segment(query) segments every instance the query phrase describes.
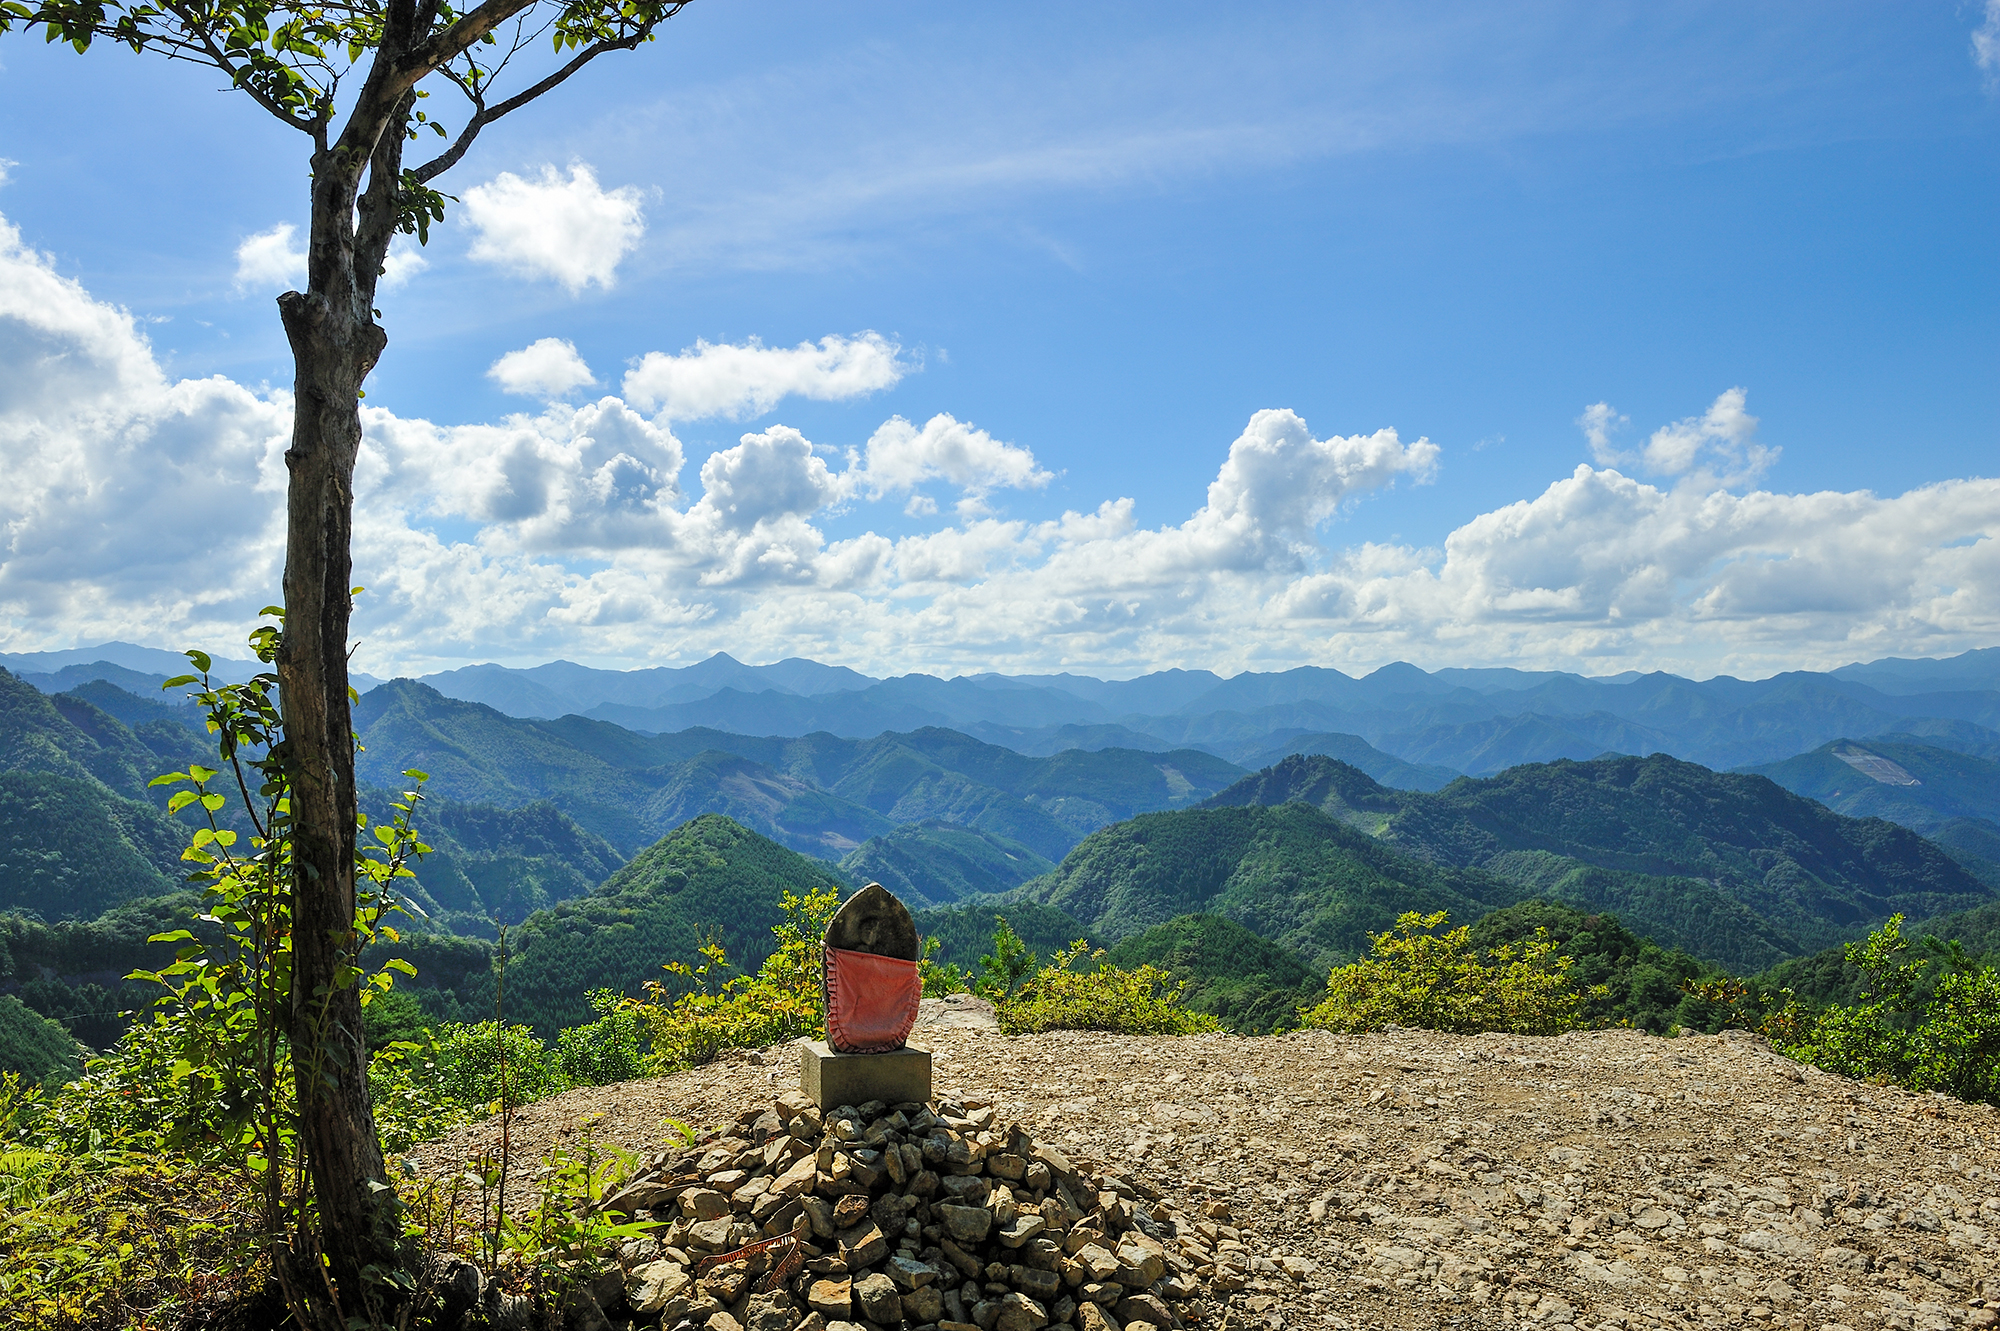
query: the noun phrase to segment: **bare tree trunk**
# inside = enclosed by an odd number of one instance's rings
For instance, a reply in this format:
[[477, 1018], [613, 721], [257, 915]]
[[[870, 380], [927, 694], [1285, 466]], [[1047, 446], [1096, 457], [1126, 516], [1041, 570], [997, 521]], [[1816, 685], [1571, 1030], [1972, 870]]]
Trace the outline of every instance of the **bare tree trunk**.
[[[357, 961], [355, 844], [357, 803], [347, 664], [351, 595], [352, 479], [361, 439], [359, 392], [387, 342], [369, 307], [374, 281], [357, 290], [350, 175], [325, 152], [315, 155], [309, 289], [279, 297], [281, 315], [295, 359], [295, 423], [290, 451], [284, 633], [278, 667], [285, 724], [284, 763], [290, 782], [294, 898], [292, 1043], [299, 1118], [299, 1145], [308, 1163], [321, 1245], [342, 1315], [374, 1319], [370, 1305], [382, 1292], [373, 1279], [399, 1267], [399, 1201], [389, 1182], [369, 1099], [360, 991], [351, 969]], [[309, 1298], [316, 1273], [306, 1272]]]

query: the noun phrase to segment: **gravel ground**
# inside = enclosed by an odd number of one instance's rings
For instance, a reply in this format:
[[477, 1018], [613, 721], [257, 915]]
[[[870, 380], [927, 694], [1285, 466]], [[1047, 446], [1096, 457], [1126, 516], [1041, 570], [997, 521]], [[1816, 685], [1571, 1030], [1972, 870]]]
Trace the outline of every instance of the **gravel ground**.
[[[1148, 1180], [1188, 1215], [1207, 1216], [1246, 1287], [1215, 1297], [1210, 1324], [1228, 1328], [1501, 1326], [1894, 1328], [1927, 1331], [2000, 1322], [2000, 1117], [1993, 1109], [1837, 1079], [1773, 1055], [1760, 1039], [1739, 1034], [1666, 1040], [1621, 1030], [1550, 1037], [1454, 1036], [1405, 1029], [1355, 1037], [1305, 1031], [1279, 1037], [1126, 1037], [1072, 1031], [1010, 1038], [988, 1030], [931, 1028], [914, 1041], [934, 1050], [936, 1093], [983, 1101], [1076, 1158]], [[516, 1111], [512, 1130], [518, 1158], [531, 1158], [594, 1114], [598, 1137], [648, 1155], [670, 1140], [669, 1118], [703, 1131], [797, 1083], [796, 1051], [780, 1047], [665, 1078], [580, 1090]], [[413, 1154], [425, 1172], [446, 1170], [496, 1137], [483, 1123]]]

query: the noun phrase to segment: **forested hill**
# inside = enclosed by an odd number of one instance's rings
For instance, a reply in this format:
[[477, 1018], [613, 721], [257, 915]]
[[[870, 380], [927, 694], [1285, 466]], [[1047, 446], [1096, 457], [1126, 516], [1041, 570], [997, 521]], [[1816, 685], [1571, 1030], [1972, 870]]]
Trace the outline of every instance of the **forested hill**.
[[354, 716], [365, 749], [358, 767], [363, 780], [385, 785], [412, 766], [430, 773], [434, 791], [458, 800], [507, 806], [545, 798], [628, 854], [701, 812], [722, 812], [784, 845], [834, 860], [902, 824], [937, 819], [989, 832], [1055, 861], [1088, 832], [1136, 812], [1193, 805], [1242, 776], [1242, 770], [1203, 751], [1070, 750], [1037, 759], [948, 730], [926, 729], [859, 740], [819, 733], [794, 738], [744, 736], [708, 729], [651, 736], [578, 715], [540, 721], [509, 717], [487, 706], [450, 699], [423, 684], [395, 680], [365, 695]]
[[1436, 864], [1480, 869], [1529, 891], [1616, 914], [1641, 934], [1743, 972], [1854, 937], [1897, 911], [1922, 920], [1993, 900], [1995, 891], [1915, 832], [1881, 820], [1847, 818], [1758, 776], [1717, 772], [1661, 755], [1523, 765], [1486, 780], [1463, 779], [1433, 793], [1388, 790], [1337, 760], [1321, 757], [1291, 758], [1214, 796], [1212, 808], [1304, 802], [1402, 852]]
[[1527, 895], [1519, 885], [1481, 870], [1432, 863], [1404, 854], [1311, 805], [1292, 801], [1268, 807], [1222, 807], [1144, 815], [1096, 832], [1067, 856], [1056, 872], [1018, 888], [1020, 897], [1067, 911], [1095, 936], [1114, 943], [1190, 913], [1218, 914], [1298, 953], [1317, 969], [1353, 957], [1368, 946], [1368, 933], [1387, 930], [1400, 912], [1447, 910], [1464, 923]]
[[[140, 741], [129, 728], [87, 700], [60, 695], [48, 697], [10, 673], [0, 669], [0, 910], [29, 909], [62, 917], [89, 918], [125, 900], [168, 892], [186, 839], [149, 795], [146, 783], [157, 772], [175, 764]], [[177, 758], [194, 737], [184, 728], [159, 734], [159, 744]]]
[[[507, 1019], [530, 1024], [547, 1034], [591, 1019], [587, 993], [602, 988], [639, 996], [646, 981], [668, 979], [661, 967], [669, 961], [697, 962], [699, 947], [713, 938], [723, 943], [732, 962], [753, 970], [772, 949], [771, 929], [783, 919], [783, 895], [847, 888], [828, 865], [784, 848], [722, 816], [710, 814], [691, 820], [646, 849], [589, 894], [533, 914], [510, 935], [504, 982]], [[491, 1014], [494, 980], [486, 965], [493, 951], [466, 952], [466, 941], [418, 938], [378, 950], [381, 956], [404, 955], [419, 967], [413, 989], [447, 987], [469, 1015]]]

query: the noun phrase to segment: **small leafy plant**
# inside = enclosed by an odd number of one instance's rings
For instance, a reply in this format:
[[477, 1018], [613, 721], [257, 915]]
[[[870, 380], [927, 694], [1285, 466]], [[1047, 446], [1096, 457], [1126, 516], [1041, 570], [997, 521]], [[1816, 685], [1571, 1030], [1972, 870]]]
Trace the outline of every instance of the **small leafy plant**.
[[1331, 972], [1323, 1001], [1301, 1015], [1305, 1026], [1344, 1032], [1374, 1030], [1393, 1024], [1464, 1033], [1499, 1031], [1521, 1034], [1553, 1034], [1575, 1028], [1589, 993], [1569, 983], [1570, 957], [1557, 955], [1546, 930], [1479, 953], [1466, 926], [1439, 933], [1449, 921], [1446, 911], [1424, 916], [1410, 911], [1399, 916], [1393, 931], [1371, 936], [1374, 954]]
[[662, 967], [688, 990], [670, 998], [668, 983], [649, 982], [650, 1001], [636, 1007], [650, 1031], [652, 1047], [647, 1070], [657, 1075], [706, 1064], [726, 1049], [757, 1049], [824, 1030], [825, 1016], [822, 989], [822, 936], [838, 904], [837, 892], [827, 888], [801, 897], [787, 891], [781, 902], [786, 918], [772, 930], [778, 945], [756, 973], [724, 978], [732, 968], [721, 945], [712, 941], [701, 945], [699, 963], [671, 962]]
[[[1060, 1029], [1102, 1030], [1131, 1034], [1186, 1035], [1220, 1030], [1220, 1023], [1213, 1016], [1188, 1010], [1183, 1003], [1187, 982], [1174, 982], [1168, 972], [1147, 963], [1131, 971], [1101, 964], [1104, 953], [1080, 939], [1030, 975], [996, 1005], [1002, 1031], [1011, 1034]], [[996, 955], [1005, 956], [1002, 934], [996, 931]], [[1001, 929], [1013, 935], [1002, 920]]]
[[639, 1007], [610, 989], [600, 989], [589, 992], [588, 1001], [598, 1016], [595, 1022], [561, 1031], [557, 1036], [556, 1057], [562, 1077], [572, 1086], [601, 1085], [640, 1078], [646, 1073], [646, 1026]]
[[[1777, 1047], [1793, 1057], [1842, 1075], [1900, 1086], [1913, 1091], [1940, 1091], [1966, 1101], [2000, 1104], [2000, 970], [1971, 962], [1958, 944], [1926, 939], [1935, 957], [1908, 959], [1900, 913], [1864, 940], [1847, 946], [1846, 958], [1869, 977], [1867, 1000], [1854, 1006], [1835, 1006], [1792, 1028], [1767, 1029]], [[1925, 971], [1936, 963], [1945, 970], [1927, 999], [1920, 993]]]
[[974, 983], [975, 992], [997, 1004], [1010, 997], [1034, 970], [1038, 959], [1004, 917], [996, 916], [992, 951], [979, 959], [980, 973]]

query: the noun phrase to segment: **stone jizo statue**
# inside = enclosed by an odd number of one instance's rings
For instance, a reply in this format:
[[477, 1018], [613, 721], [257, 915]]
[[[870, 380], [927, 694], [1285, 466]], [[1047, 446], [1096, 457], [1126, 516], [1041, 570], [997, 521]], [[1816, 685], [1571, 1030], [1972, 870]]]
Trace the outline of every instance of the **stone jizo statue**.
[[830, 920], [825, 933], [823, 982], [828, 1045], [836, 1053], [882, 1053], [903, 1048], [917, 1018], [922, 987], [918, 967], [920, 944], [914, 921], [902, 902], [879, 884], [872, 883], [851, 897]]

